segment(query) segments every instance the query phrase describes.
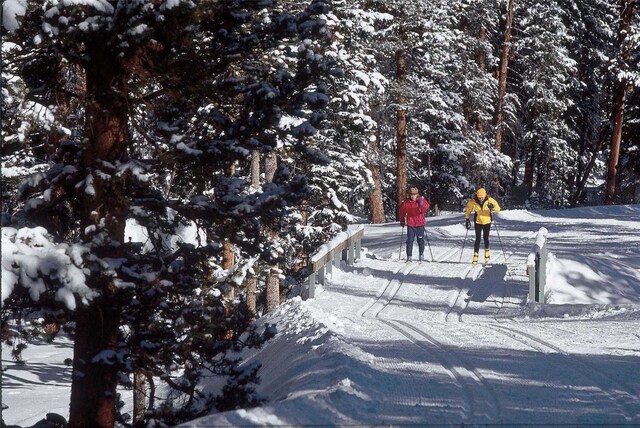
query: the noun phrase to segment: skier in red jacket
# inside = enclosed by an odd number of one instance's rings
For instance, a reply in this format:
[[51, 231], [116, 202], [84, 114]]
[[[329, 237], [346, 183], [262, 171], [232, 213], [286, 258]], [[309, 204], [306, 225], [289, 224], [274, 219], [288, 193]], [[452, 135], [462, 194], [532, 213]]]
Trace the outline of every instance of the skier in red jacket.
[[407, 237], [406, 246], [407, 262], [412, 260], [413, 241], [416, 239], [418, 244], [420, 261], [424, 260], [424, 245], [425, 225], [426, 223], [425, 216], [429, 208], [429, 203], [425, 198], [421, 196], [417, 187], [411, 187], [407, 199], [401, 203], [399, 212], [400, 216], [400, 223], [403, 228], [407, 224]]

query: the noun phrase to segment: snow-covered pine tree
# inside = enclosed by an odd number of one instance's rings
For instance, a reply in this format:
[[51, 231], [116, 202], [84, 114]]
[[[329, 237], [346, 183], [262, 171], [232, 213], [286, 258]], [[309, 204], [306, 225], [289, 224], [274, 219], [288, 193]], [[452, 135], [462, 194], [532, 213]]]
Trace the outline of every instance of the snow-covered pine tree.
[[[511, 160], [492, 149], [493, 129], [490, 123], [493, 113], [496, 85], [491, 72], [496, 60], [490, 42], [497, 12], [492, 13], [491, 5], [471, 1], [454, 4], [444, 2], [421, 2], [408, 7], [404, 4], [396, 6], [396, 23], [392, 29], [401, 33], [395, 40], [402, 40], [407, 50], [408, 68], [406, 91], [409, 110], [409, 181], [423, 188], [433, 205], [445, 209], [456, 209], [474, 186], [485, 185], [495, 176], [508, 177]], [[488, 38], [484, 40], [483, 31], [489, 30]], [[479, 9], [490, 12], [477, 13]]]
[[576, 168], [572, 193], [569, 203], [573, 206], [586, 202], [585, 186], [596, 187], [604, 171], [602, 152], [604, 146], [611, 131], [610, 110], [612, 95], [613, 76], [608, 70], [610, 61], [614, 54], [615, 27], [618, 17], [617, 8], [613, 2], [598, 0], [590, 0], [578, 3], [564, 2], [564, 9], [568, 12], [569, 21], [567, 26], [572, 37], [569, 46], [570, 55], [576, 62], [576, 78], [579, 84], [574, 94], [569, 97], [574, 100], [566, 120], [577, 136], [575, 149], [577, 153]]
[[509, 89], [518, 98], [521, 109], [520, 121], [521, 131], [516, 146], [509, 151], [526, 165], [524, 176], [525, 197], [529, 202], [539, 206], [562, 206], [567, 203], [571, 194], [572, 179], [576, 174], [577, 153], [575, 149], [577, 136], [567, 121], [573, 97], [567, 95], [575, 93], [578, 83], [575, 79], [576, 63], [567, 50], [571, 39], [565, 23], [569, 21], [567, 14], [557, 1], [542, 3], [520, 0], [516, 11], [513, 40], [513, 48], [516, 59], [512, 62], [513, 75]]
[[[2, 295], [5, 306], [20, 309], [30, 296], [39, 306], [66, 312], [73, 320], [75, 345], [70, 420], [71, 426], [112, 426], [117, 417], [115, 389], [134, 371], [148, 377], [157, 392], [161, 380], [171, 392], [164, 403], [151, 402], [148, 417], [164, 417], [169, 423], [184, 420], [214, 403], [195, 388], [205, 368], [215, 375], [232, 371], [237, 361], [224, 356], [225, 352], [260, 343], [263, 337], [254, 332], [243, 333], [249, 320], [240, 310], [230, 312], [222, 290], [242, 277], [253, 260], [273, 261], [279, 241], [272, 236], [285, 236], [296, 222], [293, 207], [309, 195], [310, 188], [297, 168], [303, 161], [313, 165], [324, 157], [307, 147], [327, 103], [326, 86], [321, 80], [327, 66], [314, 43], [328, 36], [322, 16], [329, 10], [325, 1], [317, 0], [296, 13], [274, 9], [271, 1], [214, 4], [130, 2], [80, 4], [54, 1], [45, 10], [30, 2], [9, 37], [20, 49], [12, 59], [23, 68], [27, 98], [40, 95], [43, 105], [57, 105], [48, 95], [70, 80], [56, 80], [46, 71], [62, 67], [68, 75], [84, 83], [69, 93], [79, 107], [55, 124], [58, 132], [77, 124], [56, 147], [48, 169], [26, 182], [20, 193], [26, 201], [11, 227], [3, 228], [3, 254], [13, 262], [3, 266], [3, 278], [9, 279]], [[287, 146], [273, 180], [258, 191], [248, 192], [248, 159], [252, 150], [267, 152]], [[225, 239], [234, 243], [240, 256], [235, 270], [222, 271], [219, 264]], [[129, 218], [136, 220], [148, 236], [148, 242], [135, 242], [127, 232]], [[174, 242], [180, 228], [195, 224], [199, 232], [191, 243]], [[282, 46], [290, 65], [274, 64], [262, 52]]]
[[368, 202], [369, 194], [375, 190], [374, 176], [378, 161], [376, 155], [369, 150], [371, 142], [375, 140], [377, 124], [371, 116], [377, 96], [384, 92], [387, 81], [378, 71], [375, 59], [375, 22], [384, 17], [363, 8], [363, 4], [346, 1], [334, 2], [330, 25], [334, 32], [333, 42], [327, 52], [339, 66], [341, 73], [334, 75], [331, 81], [331, 99], [325, 127], [320, 131], [319, 144], [332, 161], [330, 165], [318, 167], [312, 176], [317, 177], [311, 185], [317, 190], [317, 196], [323, 200], [322, 209], [309, 215], [314, 224], [333, 223], [330, 227], [334, 229], [363, 218], [369, 218], [372, 210]]

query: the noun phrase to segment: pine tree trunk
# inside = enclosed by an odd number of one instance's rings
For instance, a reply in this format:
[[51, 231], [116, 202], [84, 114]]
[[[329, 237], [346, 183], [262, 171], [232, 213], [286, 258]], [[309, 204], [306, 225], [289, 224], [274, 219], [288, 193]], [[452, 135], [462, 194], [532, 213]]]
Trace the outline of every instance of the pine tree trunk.
[[[222, 261], [221, 265], [222, 269], [229, 271], [232, 269], [235, 263], [234, 247], [233, 244], [228, 241], [223, 242], [222, 255]], [[233, 286], [229, 285], [225, 295], [229, 299], [234, 299], [235, 295], [235, 290]]]
[[[279, 281], [277, 273], [277, 266], [273, 265], [268, 271], [265, 281], [266, 282], [265, 287], [266, 312], [269, 312], [275, 309], [279, 304]], [[272, 182], [277, 168], [277, 157], [274, 152], [269, 153], [265, 159], [265, 180], [268, 182]]]
[[260, 188], [260, 155], [259, 151], [255, 150], [252, 152], [251, 165], [251, 178], [252, 186], [255, 190]]
[[[604, 203], [608, 205], [615, 203], [616, 191], [616, 184], [621, 141], [625, 106], [625, 101], [627, 85], [627, 80], [622, 77], [617, 84], [616, 91], [613, 102], [613, 131], [611, 139], [609, 160], [608, 164], [606, 188]], [[628, 33], [630, 33], [633, 14], [633, 6], [636, 0], [624, 0], [621, 18], [621, 26], [618, 39], [618, 46], [622, 51], [621, 59], [622, 64], [627, 64], [629, 59], [629, 47], [625, 45]]]
[[480, 71], [484, 72], [486, 69], [486, 53], [484, 48], [484, 44], [487, 39], [486, 33], [486, 29], [484, 25], [482, 25], [479, 31], [478, 38], [479, 39], [481, 48], [478, 50], [477, 57], [477, 63]]
[[515, 0], [509, 0], [505, 26], [505, 30], [503, 50], [501, 60], [499, 76], [497, 105], [496, 112], [496, 130], [495, 149], [499, 152], [501, 152], [503, 139], [504, 117], [503, 113], [504, 105], [504, 101], [506, 94], [507, 77], [509, 58], [511, 34], [513, 17], [515, 5]]
[[[71, 427], [113, 427], [116, 416], [116, 391], [118, 367], [112, 362], [102, 359], [106, 351], [117, 351], [121, 310], [117, 297], [118, 288], [113, 284], [112, 278], [97, 273], [91, 275], [87, 281], [88, 286], [100, 292], [101, 296], [77, 310], [69, 425]], [[91, 52], [93, 60], [86, 70], [87, 94], [89, 101], [86, 106], [86, 139], [83, 163], [85, 174], [93, 173], [94, 170], [102, 168], [100, 161], [113, 163], [126, 157], [126, 146], [128, 138], [128, 108], [124, 94], [128, 93], [127, 76], [117, 74], [118, 65], [111, 62], [110, 54], [100, 47]], [[82, 239], [89, 242], [92, 238], [89, 226], [103, 225], [112, 241], [124, 242], [124, 231], [128, 206], [128, 197], [123, 187], [117, 182], [118, 178], [102, 179], [94, 173], [94, 195], [80, 194], [83, 203], [81, 225]], [[106, 244], [99, 250], [102, 257], [118, 258], [122, 256], [122, 248]]]
[[267, 154], [265, 158], [265, 182], [272, 182], [277, 168], [277, 158], [276, 153], [272, 152]]
[[74, 353], [69, 426], [79, 428], [90, 427], [110, 428], [114, 426], [116, 415], [116, 401], [117, 371], [112, 363], [93, 361], [105, 350], [116, 350], [118, 339], [118, 330], [121, 310], [103, 301], [77, 310], [76, 315], [76, 332], [74, 346]]
[[146, 392], [146, 376], [142, 372], [138, 371], [134, 373], [133, 392], [133, 420], [134, 424], [138, 423], [142, 423], [144, 420]]
[[611, 137], [610, 150], [607, 173], [606, 188], [604, 203], [607, 205], [614, 204], [616, 195], [616, 185], [622, 132], [625, 103], [626, 82], [624, 81], [618, 83], [614, 100], [614, 105], [613, 132]]
[[279, 305], [279, 276], [276, 269], [271, 269], [268, 273], [266, 279], [266, 307], [265, 311], [268, 313], [276, 309]]
[[247, 310], [250, 315], [252, 320], [256, 320], [256, 310], [257, 282], [257, 278], [254, 274], [248, 273], [245, 280], [246, 292], [246, 302]]
[[[402, 202], [406, 196], [407, 184], [407, 140], [406, 117], [406, 111], [404, 106], [406, 102], [406, 97], [401, 93], [398, 98], [398, 109], [396, 117], [396, 170], [397, 184], [396, 188], [397, 194], [397, 219], [400, 220], [399, 215], [399, 209]], [[396, 68], [397, 77], [400, 82], [404, 81], [406, 77], [406, 59], [403, 51], [399, 50], [396, 54]]]
[[377, 138], [372, 137], [369, 143], [369, 149], [370, 153], [368, 159], [368, 167], [371, 172], [374, 185], [374, 190], [369, 195], [369, 203], [371, 215], [371, 224], [381, 224], [386, 222], [382, 194], [382, 185], [379, 168], [377, 164], [378, 158], [378, 145]]

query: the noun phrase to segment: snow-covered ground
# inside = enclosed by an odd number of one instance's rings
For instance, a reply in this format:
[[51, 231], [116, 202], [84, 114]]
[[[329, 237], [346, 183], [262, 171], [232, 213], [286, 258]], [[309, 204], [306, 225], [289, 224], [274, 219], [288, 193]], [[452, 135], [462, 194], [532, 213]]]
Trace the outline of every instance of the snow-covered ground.
[[[260, 363], [262, 381], [257, 390], [267, 401], [261, 407], [209, 415], [184, 426], [308, 425], [545, 424], [640, 424], [640, 205], [544, 211], [506, 210], [496, 216], [496, 228], [492, 228], [492, 263], [485, 268], [470, 268], [472, 237], [470, 232], [460, 258], [465, 235], [461, 213], [428, 219], [427, 259], [436, 261], [406, 264], [399, 261], [400, 229], [398, 223], [365, 227], [362, 258], [353, 265], [335, 270], [313, 300], [290, 300], [274, 313], [259, 320], [277, 325], [279, 334], [260, 350], [246, 354], [246, 364]], [[3, 375], [2, 401], [10, 407], [3, 412], [4, 422], [24, 425], [33, 424], [51, 411], [67, 415], [70, 370], [63, 361], [71, 356], [71, 344], [63, 340], [53, 345], [43, 345], [25, 350], [27, 366], [15, 366], [6, 347], [2, 353]], [[527, 303], [528, 283], [524, 268], [539, 228], [546, 227], [550, 256], [548, 268], [549, 304]]]

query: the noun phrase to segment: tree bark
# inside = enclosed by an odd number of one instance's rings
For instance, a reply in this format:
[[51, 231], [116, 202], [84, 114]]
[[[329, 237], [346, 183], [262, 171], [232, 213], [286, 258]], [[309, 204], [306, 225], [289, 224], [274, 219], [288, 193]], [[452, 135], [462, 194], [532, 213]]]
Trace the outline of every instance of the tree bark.
[[246, 291], [246, 302], [247, 310], [250, 315], [252, 320], [256, 320], [256, 311], [257, 281], [257, 277], [253, 274], [249, 273], [245, 279]]
[[477, 54], [477, 63], [480, 70], [484, 72], [486, 69], [486, 53], [483, 46], [486, 41], [487, 36], [486, 35], [486, 29], [484, 25], [482, 25], [479, 30], [478, 38], [480, 42], [481, 47]]
[[69, 426], [78, 428], [91, 426], [105, 428], [114, 426], [116, 415], [116, 402], [117, 370], [114, 364], [96, 359], [104, 351], [110, 350], [115, 352], [118, 341], [118, 331], [120, 316], [120, 309], [103, 302], [76, 310], [76, 338], [74, 344], [74, 353]]
[[[221, 265], [222, 269], [229, 271], [233, 268], [235, 262], [234, 247], [228, 240], [223, 243], [222, 254], [222, 261]], [[229, 285], [225, 293], [225, 297], [229, 299], [234, 299], [235, 295], [235, 289], [233, 286]]]
[[[108, 359], [109, 353], [117, 351], [121, 309], [117, 300], [117, 288], [110, 278], [97, 273], [90, 276], [87, 281], [88, 286], [99, 292], [101, 296], [77, 310], [69, 427], [113, 427], [116, 417], [116, 390], [118, 368], [116, 362]], [[126, 157], [126, 147], [128, 135], [128, 110], [124, 94], [128, 93], [127, 77], [102, 48], [96, 48], [91, 54], [92, 62], [86, 67], [86, 77], [88, 102], [86, 106], [86, 141], [84, 147], [83, 167], [87, 176], [101, 167], [100, 160], [113, 163]], [[129, 201], [124, 188], [114, 179], [102, 179], [94, 173], [94, 196], [82, 191], [82, 210], [81, 227], [83, 240], [89, 242], [93, 239], [90, 226], [106, 230], [112, 242], [124, 242], [124, 231]], [[102, 257], [120, 258], [123, 248], [105, 243], [102, 248], [96, 249]]]
[[[609, 160], [608, 164], [606, 188], [604, 203], [607, 205], [614, 204], [616, 195], [616, 184], [624, 115], [627, 84], [627, 78], [621, 78], [617, 84], [613, 102], [613, 131], [611, 139]], [[621, 26], [618, 39], [618, 45], [621, 50], [621, 64], [623, 68], [628, 62], [629, 58], [629, 47], [624, 45], [630, 31], [633, 14], [633, 6], [636, 0], [624, 0], [621, 16]]]
[[276, 269], [272, 269], [267, 273], [266, 282], [266, 307], [265, 311], [268, 313], [276, 309], [279, 305], [279, 277], [278, 273]]
[[371, 224], [381, 224], [386, 222], [382, 194], [382, 186], [379, 167], [377, 163], [378, 157], [378, 142], [376, 137], [372, 136], [369, 142], [369, 146], [368, 167], [371, 172], [374, 185], [374, 190], [369, 195], [369, 203], [371, 214]]
[[251, 179], [252, 187], [256, 190], [260, 188], [260, 155], [259, 151], [255, 150], [252, 152], [251, 165]]
[[616, 93], [614, 99], [614, 105], [613, 132], [611, 137], [609, 158], [608, 162], [606, 188], [604, 203], [608, 205], [614, 204], [616, 195], [616, 187], [620, 149], [625, 105], [626, 81], [619, 82], [616, 89]]
[[272, 182], [277, 168], [277, 155], [273, 152], [269, 152], [265, 158], [265, 182]]
[[[277, 264], [268, 269], [265, 281], [265, 292], [266, 306], [265, 311], [269, 312], [275, 309], [279, 304], [279, 281], [277, 273]], [[265, 180], [268, 182], [272, 182], [277, 168], [277, 157], [275, 153], [271, 151], [265, 159]]]
[[506, 94], [506, 90], [508, 66], [512, 25], [515, 4], [515, 0], [509, 0], [505, 26], [504, 42], [499, 75], [498, 94], [496, 113], [496, 130], [495, 149], [500, 153], [502, 149], [504, 121], [503, 111], [504, 107], [504, 101]]
[[138, 371], [134, 373], [133, 396], [133, 420], [134, 424], [138, 423], [142, 423], [144, 420], [145, 409], [146, 391], [146, 376], [142, 372]]
[[[397, 184], [396, 188], [397, 192], [397, 212], [396, 217], [399, 221], [399, 209], [402, 202], [406, 196], [407, 184], [407, 140], [406, 117], [406, 108], [405, 110], [406, 97], [401, 93], [398, 97], [398, 109], [396, 117], [396, 170]], [[396, 51], [396, 69], [397, 77], [400, 82], [404, 81], [406, 77], [406, 59], [405, 54], [402, 50]], [[401, 91], [405, 89], [401, 87]]]

